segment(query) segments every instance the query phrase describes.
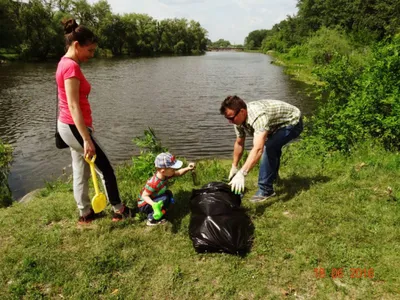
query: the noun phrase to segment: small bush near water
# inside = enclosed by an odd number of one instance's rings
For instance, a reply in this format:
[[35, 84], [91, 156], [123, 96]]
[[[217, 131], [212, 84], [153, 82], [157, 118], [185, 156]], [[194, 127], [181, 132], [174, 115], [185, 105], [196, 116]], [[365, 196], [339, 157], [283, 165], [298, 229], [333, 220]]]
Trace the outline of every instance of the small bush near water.
[[0, 140], [0, 208], [5, 207], [11, 205], [12, 201], [12, 195], [10, 189], [8, 185], [8, 176], [10, 168], [10, 164], [12, 159], [12, 149], [9, 145], [5, 144]]

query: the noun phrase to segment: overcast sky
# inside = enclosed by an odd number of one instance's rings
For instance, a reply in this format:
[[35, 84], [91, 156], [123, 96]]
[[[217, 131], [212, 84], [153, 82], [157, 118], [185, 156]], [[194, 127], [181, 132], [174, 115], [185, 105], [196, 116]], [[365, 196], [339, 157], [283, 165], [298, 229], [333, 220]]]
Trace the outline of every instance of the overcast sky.
[[[233, 44], [243, 44], [246, 36], [252, 31], [258, 29], [270, 29], [275, 24], [286, 18], [287, 15], [294, 15], [297, 11], [296, 4], [298, 0], [107, 0], [111, 6], [112, 12], [117, 14], [130, 13], [144, 13], [158, 20], [169, 18], [184, 18], [200, 22], [201, 26], [208, 31], [208, 36], [213, 42], [221, 38], [228, 40]], [[91, 3], [98, 2], [94, 0], [87, 0]]]

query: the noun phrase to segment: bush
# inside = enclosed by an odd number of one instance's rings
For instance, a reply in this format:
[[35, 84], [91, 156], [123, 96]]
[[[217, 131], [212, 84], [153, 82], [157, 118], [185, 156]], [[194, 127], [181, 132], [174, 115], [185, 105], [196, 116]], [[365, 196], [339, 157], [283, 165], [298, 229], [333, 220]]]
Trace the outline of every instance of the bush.
[[365, 128], [368, 134], [374, 138], [378, 138], [384, 145], [387, 149], [396, 150], [400, 149], [400, 100], [400, 89], [399, 85], [400, 81], [400, 62], [399, 58], [400, 48], [400, 34], [393, 39], [379, 44], [374, 49], [372, 62], [366, 69], [358, 82], [359, 90], [351, 96], [347, 111], [354, 113], [352, 119], [360, 128]]
[[287, 58], [296, 58], [303, 57], [307, 56], [308, 52], [308, 48], [306, 46], [302, 45], [297, 45], [293, 47], [288, 51]]
[[144, 135], [140, 137], [136, 137], [133, 141], [140, 149], [140, 155], [132, 159], [133, 163], [132, 175], [137, 179], [141, 181], [146, 180], [153, 175], [154, 171], [154, 163], [156, 156], [160, 153], [169, 151], [168, 149], [162, 146], [161, 141], [157, 138], [153, 129], [151, 128], [147, 128], [149, 129], [144, 131]]
[[308, 56], [311, 58], [314, 63], [320, 65], [329, 64], [334, 57], [337, 56], [349, 55], [351, 53], [352, 49], [346, 37], [339, 31], [334, 29], [330, 29], [323, 27], [317, 31], [313, 37], [309, 38], [306, 44]]
[[261, 48], [264, 53], [265, 53], [270, 50], [272, 50], [276, 51], [280, 53], [284, 53], [287, 51], [288, 47], [288, 46], [286, 42], [280, 39], [280, 36], [276, 35], [271, 35], [273, 36], [268, 36], [263, 40]]
[[174, 53], [177, 54], [181, 55], [186, 53], [186, 46], [185, 42], [183, 42], [182, 40], [178, 42], [174, 47]]
[[400, 149], [400, 104], [398, 100], [400, 96], [399, 84], [400, 80], [400, 61], [398, 57], [400, 50], [400, 35], [390, 40], [377, 44], [373, 49], [371, 59], [366, 55], [364, 62], [358, 57], [354, 59], [350, 56], [343, 56], [335, 58], [329, 66], [318, 68], [316, 72], [325, 85], [320, 88], [320, 93], [325, 95], [326, 99], [319, 108], [313, 119], [313, 125], [311, 133], [323, 139], [329, 149], [336, 149], [348, 152], [354, 144], [360, 141], [373, 138], [383, 144], [386, 149], [393, 150]]
[[12, 202], [12, 195], [10, 189], [8, 185], [8, 179], [9, 169], [12, 158], [12, 149], [10, 145], [4, 144], [0, 139], [0, 207], [4, 207], [9, 206]]
[[140, 154], [137, 156], [132, 158], [132, 164], [117, 168], [121, 196], [127, 203], [129, 205], [133, 206], [136, 199], [143, 185], [154, 173], [155, 169], [154, 162], [157, 155], [162, 152], [166, 152], [169, 150], [161, 145], [161, 141], [157, 138], [153, 129], [149, 128], [144, 131], [144, 135], [133, 139], [133, 141], [140, 149]]

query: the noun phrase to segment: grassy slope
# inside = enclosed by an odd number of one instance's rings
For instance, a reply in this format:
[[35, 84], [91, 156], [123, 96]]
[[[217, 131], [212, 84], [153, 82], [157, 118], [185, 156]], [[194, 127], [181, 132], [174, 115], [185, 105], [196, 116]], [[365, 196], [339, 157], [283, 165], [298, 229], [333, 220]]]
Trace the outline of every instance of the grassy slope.
[[312, 73], [313, 68], [313, 64], [306, 58], [301, 57], [299, 58], [292, 58], [287, 55], [271, 50], [265, 54], [272, 56], [274, 59], [273, 63], [279, 66], [285, 67], [284, 71], [291, 76], [292, 79], [304, 82], [310, 85], [320, 85], [323, 83], [318, 80], [317, 76]]
[[[301, 57], [297, 58], [293, 58], [285, 54], [276, 51], [270, 50], [265, 53], [266, 54], [274, 58], [272, 62], [273, 64], [284, 67], [284, 72], [290, 75], [292, 79], [303, 82], [310, 85], [321, 85], [322, 83], [318, 79], [312, 72], [314, 66], [307, 58]], [[246, 50], [243, 52], [254, 53], [263, 53], [261, 50]]]
[[[0, 298], [39, 297], [85, 299], [93, 298], [126, 299], [199, 299], [203, 298], [224, 299], [391, 299], [400, 294], [400, 282], [398, 277], [400, 249], [400, 216], [399, 195], [400, 156], [366, 145], [349, 157], [338, 154], [323, 157], [310, 155], [293, 150], [299, 147], [294, 145], [285, 150], [280, 180], [277, 185], [278, 197], [264, 204], [252, 205], [247, 200], [255, 190], [257, 173], [254, 169], [247, 178], [248, 191], [243, 202], [255, 226], [255, 241], [251, 251], [245, 258], [224, 254], [195, 254], [188, 236], [189, 213], [188, 206], [192, 184], [190, 174], [178, 179], [172, 187], [177, 203], [171, 213], [171, 224], [150, 229], [141, 220], [127, 221], [116, 224], [106, 217], [89, 226], [79, 227], [76, 223], [76, 208], [69, 184], [61, 184], [44, 190], [37, 199], [24, 205], [18, 204], [0, 211]], [[227, 176], [229, 162], [208, 161], [199, 163], [198, 176], [201, 184]], [[374, 278], [351, 278], [351, 268], [374, 269]], [[331, 278], [331, 268], [343, 268], [344, 278]], [[325, 268], [326, 278], [316, 278], [314, 268]], [[129, 182], [121, 180], [121, 190], [132, 189]]]

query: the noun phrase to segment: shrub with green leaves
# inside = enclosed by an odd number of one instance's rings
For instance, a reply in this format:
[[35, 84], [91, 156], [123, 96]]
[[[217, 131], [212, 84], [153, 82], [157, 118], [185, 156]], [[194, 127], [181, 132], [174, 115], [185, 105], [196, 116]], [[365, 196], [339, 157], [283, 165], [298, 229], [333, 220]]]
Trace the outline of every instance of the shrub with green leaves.
[[358, 83], [359, 87], [359, 93], [352, 95], [348, 109], [349, 112], [354, 112], [353, 119], [360, 128], [365, 128], [368, 134], [375, 138], [380, 139], [386, 148], [397, 150], [400, 148], [400, 63], [399, 55], [400, 51], [400, 35], [396, 35], [389, 43], [381, 43], [376, 46], [373, 53], [373, 58], [371, 63], [362, 75]]
[[317, 111], [311, 120], [312, 125], [310, 129], [310, 134], [321, 138], [326, 145], [328, 149], [337, 150], [347, 150], [352, 143], [355, 137], [358, 133], [354, 131], [352, 126], [343, 120], [343, 113], [345, 108], [348, 104], [350, 97], [354, 92], [356, 80], [360, 77], [363, 70], [363, 66], [354, 64], [350, 57], [346, 56], [337, 57], [327, 66], [322, 66], [315, 68], [314, 72], [324, 84], [317, 88], [319, 95], [318, 99], [320, 103]]
[[4, 144], [0, 139], [0, 207], [4, 207], [9, 206], [12, 202], [12, 197], [10, 189], [7, 181], [10, 167], [10, 163], [12, 159], [12, 149], [10, 145]]
[[291, 48], [290, 49], [286, 57], [287, 58], [289, 59], [292, 58], [307, 57], [308, 49], [308, 47], [304, 45], [297, 45]]
[[154, 162], [157, 155], [162, 152], [166, 152], [169, 150], [167, 148], [162, 146], [161, 141], [157, 138], [153, 129], [149, 127], [147, 131], [146, 129], [143, 136], [134, 138], [133, 142], [140, 148], [140, 155], [132, 158], [132, 175], [136, 180], [140, 180], [142, 181], [148, 179], [154, 172]]
[[357, 142], [372, 138], [382, 143], [386, 149], [400, 149], [400, 103], [399, 99], [400, 65], [399, 55], [400, 49], [400, 35], [396, 35], [393, 39], [377, 44], [373, 49], [371, 58], [365, 57], [364, 65], [360, 64], [360, 58], [352, 59], [352, 56], [342, 56], [335, 58], [329, 66], [321, 67], [316, 70], [321, 80], [327, 84], [320, 88], [320, 94], [324, 94], [326, 98], [313, 119], [313, 125], [311, 133], [322, 138], [328, 148], [347, 151]]
[[162, 146], [161, 141], [157, 138], [155, 132], [151, 127], [144, 131], [143, 136], [135, 137], [133, 141], [140, 149], [140, 154], [132, 158], [132, 164], [123, 166], [117, 168], [117, 175], [119, 183], [121, 196], [128, 204], [133, 205], [136, 198], [139, 193], [142, 186], [148, 178], [152, 176], [155, 170], [154, 161], [157, 155], [162, 152], [168, 152], [167, 148]]
[[317, 31], [314, 36], [308, 39], [306, 44], [308, 56], [311, 58], [314, 63], [319, 65], [328, 64], [337, 55], [341, 56], [351, 54], [352, 48], [344, 34], [342, 34], [339, 30], [323, 27]]

